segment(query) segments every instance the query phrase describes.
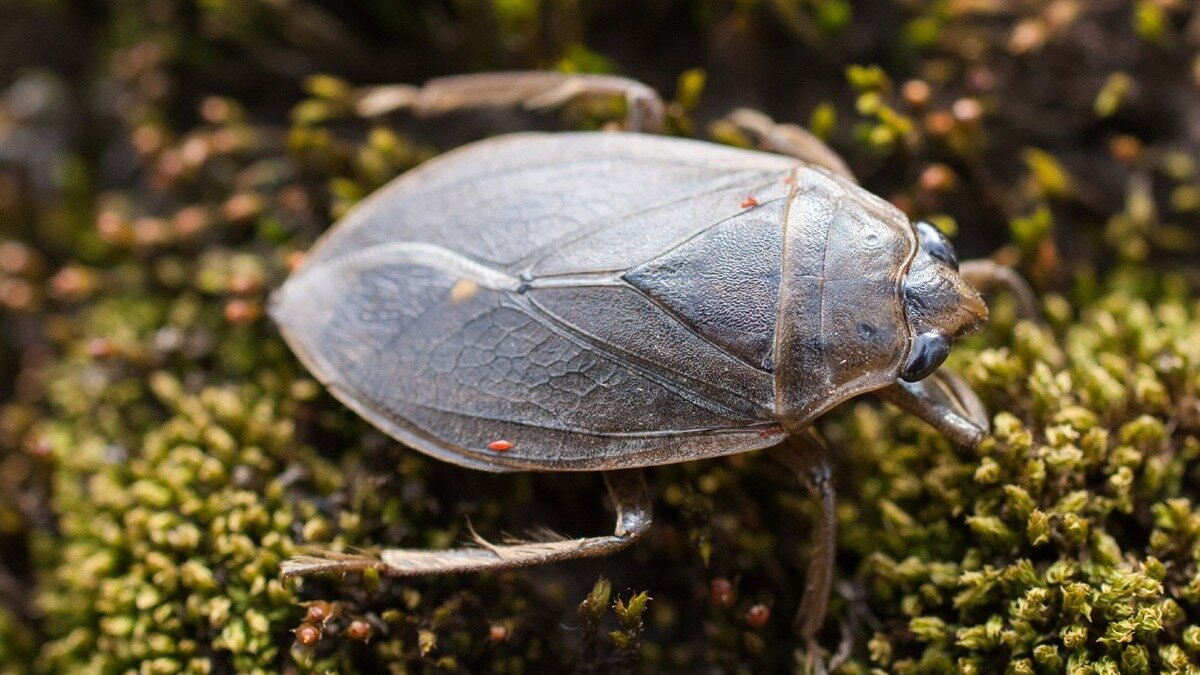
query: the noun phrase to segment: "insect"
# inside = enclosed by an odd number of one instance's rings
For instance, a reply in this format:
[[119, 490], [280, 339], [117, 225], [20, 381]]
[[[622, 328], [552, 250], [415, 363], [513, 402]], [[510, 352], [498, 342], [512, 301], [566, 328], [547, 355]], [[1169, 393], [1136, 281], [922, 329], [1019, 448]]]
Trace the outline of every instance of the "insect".
[[440, 550], [385, 549], [377, 556], [319, 554], [293, 559], [284, 568], [289, 575], [374, 567], [397, 576], [504, 568], [611, 553], [632, 543], [652, 522], [641, 468], [762, 449], [794, 471], [821, 504], [799, 628], [814, 655], [832, 581], [835, 526], [829, 450], [810, 426], [816, 418], [849, 398], [873, 391], [968, 447], [987, 435], [988, 415], [962, 378], [939, 368], [956, 340], [981, 326], [989, 313], [975, 288], [1008, 287], [1027, 308], [1035, 301], [1014, 272], [987, 261], [959, 263], [950, 242], [932, 225], [912, 222], [890, 204], [859, 187], [837, 155], [798, 127], [743, 110], [728, 118], [762, 148], [749, 150], [646, 133], [663, 129], [664, 104], [647, 86], [622, 78], [541, 73], [504, 73], [438, 79], [422, 87], [385, 87], [365, 93], [358, 103], [366, 115], [403, 107], [426, 115], [460, 107], [549, 106], [588, 96], [625, 96], [629, 131], [514, 135], [493, 138], [446, 153], [381, 188], [330, 230], [273, 298], [272, 314], [298, 358], [337, 398], [384, 431], [415, 449], [457, 465], [489, 471], [602, 471], [618, 514], [615, 533], [605, 536]]

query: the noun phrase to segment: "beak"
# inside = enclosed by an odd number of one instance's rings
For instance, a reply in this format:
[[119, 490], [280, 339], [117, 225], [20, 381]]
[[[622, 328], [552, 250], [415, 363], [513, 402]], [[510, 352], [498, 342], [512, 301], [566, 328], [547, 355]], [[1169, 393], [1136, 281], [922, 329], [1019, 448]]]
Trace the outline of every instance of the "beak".
[[955, 333], [956, 338], [966, 336], [979, 330], [987, 320], [989, 316], [989, 309], [977, 291], [960, 276], [955, 281], [961, 302], [959, 311], [960, 315], [959, 329]]

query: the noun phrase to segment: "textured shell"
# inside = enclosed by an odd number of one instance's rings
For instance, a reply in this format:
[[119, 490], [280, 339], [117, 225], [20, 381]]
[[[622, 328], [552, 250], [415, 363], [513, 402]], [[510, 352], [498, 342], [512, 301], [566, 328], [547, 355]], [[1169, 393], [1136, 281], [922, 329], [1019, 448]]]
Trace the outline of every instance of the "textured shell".
[[790, 203], [785, 227], [781, 292], [774, 345], [775, 357], [780, 365], [776, 370], [776, 410], [788, 429], [798, 428], [848, 398], [894, 383], [908, 354], [912, 336], [905, 316], [902, 283], [918, 247], [915, 232], [908, 219], [891, 204], [837, 177], [803, 167], [799, 172], [796, 191]]
[[[834, 368], [809, 364], [822, 382], [777, 381], [776, 359], [826, 358], [826, 341], [798, 339], [792, 327], [776, 336], [785, 267], [802, 275], [804, 289], [790, 291], [812, 299], [812, 251], [783, 236], [791, 205], [801, 198], [829, 218], [805, 218], [805, 227], [878, 224], [854, 185], [779, 156], [684, 140], [631, 134], [525, 134], [492, 139], [448, 153], [397, 179], [354, 210], [317, 244], [305, 265], [277, 292], [272, 311], [290, 345], [310, 370], [341, 400], [388, 433], [428, 454], [466, 466], [497, 471], [610, 469], [673, 462], [750, 450], [777, 443], [779, 419], [804, 402], [786, 392], [806, 385], [819, 392], [821, 410], [858, 391]], [[884, 262], [894, 305], [910, 242]], [[891, 242], [913, 236], [905, 220], [902, 226], [882, 226]], [[890, 363], [877, 378], [884, 384], [896, 376]], [[828, 320], [817, 306], [815, 330]], [[842, 390], [826, 392], [838, 380]]]

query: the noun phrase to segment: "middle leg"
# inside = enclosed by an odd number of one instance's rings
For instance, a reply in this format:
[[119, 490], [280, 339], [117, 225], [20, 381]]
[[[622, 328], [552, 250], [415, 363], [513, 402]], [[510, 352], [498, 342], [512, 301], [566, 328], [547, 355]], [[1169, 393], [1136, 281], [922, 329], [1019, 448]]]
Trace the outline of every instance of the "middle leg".
[[658, 93], [643, 83], [619, 76], [532, 71], [517, 71], [459, 75], [436, 78], [419, 87], [401, 84], [369, 87], [359, 91], [356, 106], [358, 113], [367, 118], [407, 109], [420, 116], [433, 116], [459, 110], [495, 109], [521, 107], [532, 111], [560, 107], [579, 100], [613, 97], [624, 97], [626, 104], [626, 126], [631, 132], [662, 133], [666, 123], [666, 107]]
[[758, 111], [744, 108], [740, 108], [729, 114], [721, 122], [731, 125], [745, 136], [761, 150], [791, 156], [811, 164], [817, 165], [843, 176], [853, 182], [857, 182], [851, 171], [842, 158], [817, 137], [799, 125], [776, 122], [766, 115]]
[[[816, 503], [818, 510], [812, 538], [813, 544], [806, 576], [805, 588], [797, 618], [799, 632], [806, 644], [808, 672], [824, 672], [825, 668], [816, 636], [825, 621], [833, 582], [836, 547], [836, 495], [832, 480], [832, 469], [828, 448], [812, 430], [806, 429], [791, 436], [782, 444], [770, 450], [773, 457], [793, 472], [805, 486]], [[836, 668], [837, 663], [829, 663], [829, 669]]]

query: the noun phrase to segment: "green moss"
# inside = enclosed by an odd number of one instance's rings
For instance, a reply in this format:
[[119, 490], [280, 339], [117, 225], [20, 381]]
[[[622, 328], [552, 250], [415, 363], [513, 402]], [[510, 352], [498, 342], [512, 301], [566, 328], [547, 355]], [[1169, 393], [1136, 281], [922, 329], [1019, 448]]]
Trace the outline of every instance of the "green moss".
[[1195, 601], [1198, 508], [1195, 504], [1200, 452], [1194, 393], [1200, 380], [1200, 306], [1187, 295], [1156, 294], [1154, 305], [1125, 288], [1154, 286], [1153, 276], [1113, 277], [1111, 292], [1080, 308], [1077, 320], [1056, 332], [1029, 324], [993, 323], [984, 336], [956, 351], [953, 361], [995, 414], [993, 436], [974, 454], [964, 454], [918, 422], [868, 404], [857, 404], [828, 431], [854, 448], [855, 495], [842, 509], [843, 545], [857, 551], [865, 561], [857, 578], [867, 591], [866, 604], [877, 618], [875, 664], [896, 672], [920, 672], [933, 662], [992, 673], [1018, 658], [1031, 659], [1047, 671], [1097, 672], [1115, 662], [1126, 672], [1174, 671], [1187, 652]]
[[[574, 536], [610, 527], [595, 476], [491, 476], [448, 466], [395, 444], [338, 404], [296, 363], [263, 313], [267, 294], [328, 224], [386, 181], [436, 153], [407, 134], [408, 118], [364, 120], [353, 117], [354, 86], [338, 76], [295, 77], [290, 55], [301, 53], [332, 68], [375, 40], [431, 55], [427, 70], [548, 64], [570, 71], [612, 72], [630, 64], [579, 44], [600, 23], [584, 3], [464, 2], [455, 17], [375, 3], [359, 19], [373, 28], [358, 36], [353, 20], [299, 1], [300, 12], [245, 0], [190, 5], [105, 3], [111, 16], [100, 37], [109, 67], [96, 91], [114, 92], [113, 156], [135, 155], [137, 177], [106, 175], [97, 149], [72, 149], [54, 191], [33, 195], [0, 171], [0, 371], [11, 380], [0, 391], [0, 572], [33, 588], [31, 602], [0, 592], [0, 672], [446, 672], [783, 671], [806, 662], [791, 622], [804, 586], [813, 503], [761, 453], [653, 469], [657, 516], [651, 535], [620, 557], [516, 572], [397, 581], [374, 574], [284, 582], [278, 562], [308, 546], [344, 551], [455, 545], [473, 528], [489, 538], [545, 525]], [[956, 448], [922, 423], [869, 398], [848, 403], [818, 425], [838, 456], [839, 582], [821, 644], [836, 647], [845, 627], [852, 640], [843, 673], [1103, 673], [1196, 672], [1200, 652], [1200, 305], [1196, 299], [1197, 166], [1163, 102], [1188, 101], [1198, 67], [1179, 31], [1188, 9], [1141, 3], [1112, 22], [1060, 8], [1024, 12], [1010, 28], [950, 5], [897, 4], [894, 25], [845, 2], [691, 3], [688, 30], [722, 45], [751, 39], [784, 67], [815, 51], [823, 67], [800, 67], [802, 96], [755, 84], [773, 104], [843, 150], [866, 184], [915, 216], [956, 228], [972, 245], [1018, 267], [1040, 290], [1046, 325], [1015, 321], [1011, 300], [995, 296], [991, 324], [950, 358], [991, 410], [994, 436], [974, 452]], [[1145, 63], [1102, 63], [1067, 93], [1036, 79], [1094, 32], [1113, 28], [1148, 42]], [[702, 133], [690, 116], [724, 111], [717, 70], [658, 73], [657, 86], [677, 82], [669, 127], [681, 136]], [[595, 101], [563, 113], [564, 126], [597, 128], [623, 114], [620, 101]], [[246, 82], [299, 98], [290, 117], [247, 92]], [[719, 122], [708, 131], [726, 143], [750, 141]], [[193, 89], [193, 82], [246, 95], [238, 102]], [[844, 92], [828, 101], [807, 100], [810, 79], [818, 92]], [[321, 50], [296, 41], [320, 34]]]
[[[55, 462], [51, 502], [59, 528], [34, 536], [45, 641], [36, 662], [44, 671], [275, 671], [289, 662], [307, 671], [388, 664], [437, 669], [609, 668], [632, 664], [667, 669], [709, 660], [733, 668], [760, 668], [800, 659], [786, 616], [797, 600], [810, 506], [756, 456], [662, 468], [655, 472], [661, 507], [657, 535], [607, 570], [633, 565], [649, 571], [630, 577], [635, 592], [617, 594], [607, 581], [584, 594], [577, 565], [561, 567], [571, 582], [537, 583], [538, 571], [396, 583], [370, 575], [337, 583], [281, 581], [278, 562], [309, 544], [348, 551], [379, 545], [448, 546], [463, 535], [465, 520], [437, 508], [477, 494], [463, 489], [464, 472], [397, 448], [322, 393], [291, 358], [261, 310], [265, 294], [285, 273], [286, 256], [316, 234], [295, 179], [316, 165], [359, 194], [415, 160], [406, 150], [381, 165], [367, 152], [340, 152], [293, 145], [292, 165], [273, 163], [274, 179], [239, 197], [255, 206], [248, 217], [231, 200], [205, 218], [206, 229], [145, 244], [117, 236], [93, 295], [58, 339], [63, 356], [52, 369], [45, 420], [35, 430]], [[1051, 328], [1013, 320], [1013, 306], [1001, 297], [987, 331], [957, 348], [952, 360], [994, 413], [994, 436], [975, 453], [963, 452], [916, 420], [872, 401], [851, 402], [821, 426], [832, 444], [846, 452], [839, 468], [841, 561], [852, 594], [835, 599], [831, 623], [864, 616], [847, 673], [875, 667], [895, 672], [1144, 672], [1187, 669], [1200, 645], [1200, 627], [1188, 622], [1200, 601], [1200, 510], [1193, 485], [1199, 476], [1200, 309], [1182, 278], [1123, 271], [1092, 301], [1044, 298]], [[530, 526], [544, 513], [523, 508], [534, 486], [527, 477], [473, 483], [487, 494], [467, 508], [476, 529], [496, 533], [519, 512]], [[576, 476], [538, 481], [541, 494], [554, 483], [579, 506], [598, 501], [598, 489]], [[364, 134], [364, 148], [402, 147], [378, 130]], [[0, 623], [3, 640], [29, 648], [26, 634]], [[262, 163], [243, 163], [242, 176], [265, 170]], [[191, 206], [163, 217], [177, 224]]]
[[291, 420], [280, 415], [269, 393], [270, 384], [204, 388], [195, 395], [184, 394], [178, 381], [161, 372], [150, 379], [156, 402], [172, 413], [150, 430], [121, 429], [135, 441], [128, 447], [82, 429], [77, 421], [61, 420], [46, 427], [60, 463], [54, 492], [64, 546], [45, 545], [47, 553], [39, 562], [54, 573], [43, 579], [41, 599], [49, 632], [60, 637], [44, 646], [41, 663], [49, 669], [66, 671], [84, 667], [101, 673], [150, 664], [151, 672], [208, 671], [224, 660], [240, 673], [271, 670], [278, 661], [288, 621], [297, 614], [295, 595], [277, 575], [278, 564], [294, 551], [292, 527], [296, 519], [286, 504], [288, 486], [281, 481], [282, 468], [289, 462], [294, 469], [314, 472], [323, 480], [330, 468], [294, 450]]
[[22, 619], [5, 610], [0, 612], [0, 653], [5, 657], [0, 665], [0, 673], [7, 675], [14, 675], [23, 672], [24, 665], [30, 662], [37, 650], [37, 646], [33, 632], [23, 623]]

